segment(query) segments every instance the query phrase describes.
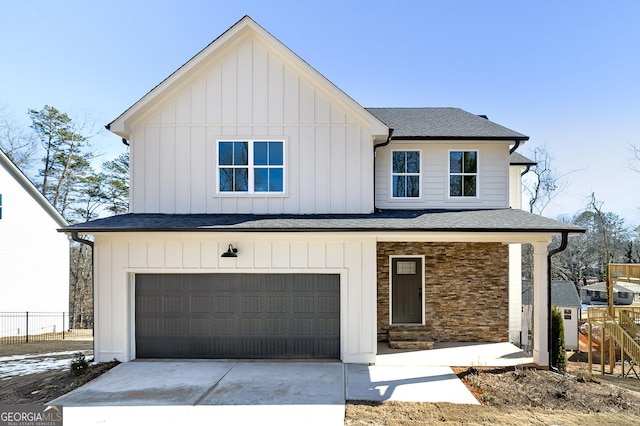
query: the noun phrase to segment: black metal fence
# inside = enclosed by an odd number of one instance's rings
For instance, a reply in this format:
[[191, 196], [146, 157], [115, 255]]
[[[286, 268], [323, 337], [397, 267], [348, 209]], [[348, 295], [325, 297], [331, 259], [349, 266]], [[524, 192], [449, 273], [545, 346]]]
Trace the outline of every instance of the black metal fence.
[[5, 344], [25, 343], [66, 339], [89, 338], [93, 337], [93, 328], [75, 329], [69, 329], [69, 322], [70, 317], [68, 312], [0, 312], [0, 343]]

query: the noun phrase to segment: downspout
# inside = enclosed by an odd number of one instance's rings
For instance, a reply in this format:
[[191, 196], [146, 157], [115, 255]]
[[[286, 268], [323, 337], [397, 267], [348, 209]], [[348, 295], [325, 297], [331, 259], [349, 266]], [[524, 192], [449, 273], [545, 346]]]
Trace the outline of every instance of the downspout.
[[516, 138], [514, 146], [510, 149], [509, 153], [510, 155], [520, 146], [521, 142], [521, 140], [517, 139]]
[[561, 235], [561, 243], [559, 247], [549, 251], [547, 257], [547, 311], [548, 333], [548, 341], [549, 365], [550, 369], [556, 372], [558, 371], [557, 366], [555, 368], [552, 364], [553, 361], [551, 356], [552, 354], [552, 318], [551, 285], [552, 281], [551, 260], [552, 256], [563, 251], [567, 248], [568, 240], [568, 232], [564, 231]]
[[531, 165], [526, 165], [526, 166], [525, 170], [521, 172], [521, 177], [528, 173], [530, 171], [531, 167]]
[[388, 145], [391, 141], [394, 130], [393, 128], [389, 128], [388, 137], [386, 141], [382, 143], [374, 145], [373, 174], [373, 189], [374, 195], [373, 193], [374, 205], [374, 213], [381, 211], [377, 207], [375, 202], [376, 196], [376, 153], [377, 149]]
[[95, 300], [94, 281], [95, 283], [94, 272], [94, 242], [83, 238], [79, 237], [78, 232], [73, 231], [75, 232], [71, 232], [71, 239], [76, 242], [89, 246], [91, 249], [91, 283], [92, 299], [93, 321], [93, 330], [92, 334], [94, 342], [94, 355], [95, 353], [95, 327], [96, 321]]

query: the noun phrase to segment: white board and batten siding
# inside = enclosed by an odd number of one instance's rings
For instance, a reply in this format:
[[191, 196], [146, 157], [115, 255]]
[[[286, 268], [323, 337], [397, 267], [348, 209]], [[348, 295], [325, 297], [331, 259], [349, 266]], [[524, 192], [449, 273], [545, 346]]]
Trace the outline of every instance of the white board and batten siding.
[[[373, 210], [372, 188], [373, 170], [373, 140], [371, 127], [354, 108], [320, 82], [311, 77], [286, 55], [251, 33], [202, 61], [179, 86], [161, 94], [162, 98], [148, 112], [131, 123], [131, 212], [136, 213], [244, 213], [260, 214], [368, 213]], [[217, 141], [222, 140], [244, 140], [252, 139], [284, 140], [285, 190], [284, 194], [218, 194], [217, 157]]]
[[[262, 234], [258, 235], [183, 233], [98, 234], [95, 241], [96, 261], [95, 353], [97, 362], [109, 361], [115, 358], [123, 362], [135, 358], [134, 311], [134, 277], [136, 273], [158, 273], [169, 274], [190, 273], [285, 273], [340, 274], [340, 354], [342, 362], [361, 363], [374, 363], [377, 349], [376, 316], [376, 289], [371, 283], [376, 281], [376, 237], [351, 235], [329, 236], [321, 234], [288, 235], [284, 234]], [[220, 258], [230, 243], [238, 248], [238, 258]]]
[[[45, 210], [40, 202], [46, 202], [33, 186], [1, 152], [0, 154], [0, 196], [0, 311], [19, 312], [29, 311], [52, 312], [67, 312], [69, 308], [69, 240], [65, 234], [56, 231], [66, 224], [62, 218], [56, 220]], [[15, 335], [16, 329], [6, 333]], [[30, 187], [30, 193], [25, 187]]]
[[[384, 209], [452, 209], [505, 208], [509, 207], [509, 154], [508, 143], [449, 141], [392, 141], [391, 144], [377, 150], [376, 157], [376, 207]], [[393, 199], [391, 191], [392, 186], [391, 171], [391, 153], [397, 150], [419, 150], [421, 154], [421, 180], [420, 197], [415, 199]], [[478, 152], [478, 196], [474, 198], [451, 198], [448, 193], [449, 183], [449, 151], [467, 151], [474, 150]]]

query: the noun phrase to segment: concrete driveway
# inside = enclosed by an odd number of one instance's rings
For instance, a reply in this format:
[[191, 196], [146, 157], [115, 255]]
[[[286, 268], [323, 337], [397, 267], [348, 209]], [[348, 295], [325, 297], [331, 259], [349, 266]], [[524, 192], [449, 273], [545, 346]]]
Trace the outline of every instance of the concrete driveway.
[[65, 425], [83, 424], [124, 425], [133, 416], [143, 416], [146, 424], [181, 425], [188, 418], [190, 424], [210, 422], [245, 424], [278, 424], [343, 425], [346, 399], [382, 401], [387, 400], [471, 403], [478, 403], [449, 367], [430, 367], [372, 366], [326, 362], [231, 361], [201, 360], [187, 361], [153, 360], [122, 363], [98, 378], [50, 403], [63, 405]]

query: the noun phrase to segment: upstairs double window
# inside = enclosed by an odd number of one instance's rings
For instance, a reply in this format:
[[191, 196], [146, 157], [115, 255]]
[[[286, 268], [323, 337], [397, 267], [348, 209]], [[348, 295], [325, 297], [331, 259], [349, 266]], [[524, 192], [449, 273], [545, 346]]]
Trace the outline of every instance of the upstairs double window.
[[414, 150], [409, 150], [405, 151], [392, 151], [392, 198], [420, 198], [421, 164], [420, 151]]
[[477, 197], [478, 193], [478, 151], [449, 151], [449, 197]]
[[284, 193], [284, 141], [246, 140], [244, 141], [218, 141], [218, 170], [219, 184], [218, 189], [220, 193]]

